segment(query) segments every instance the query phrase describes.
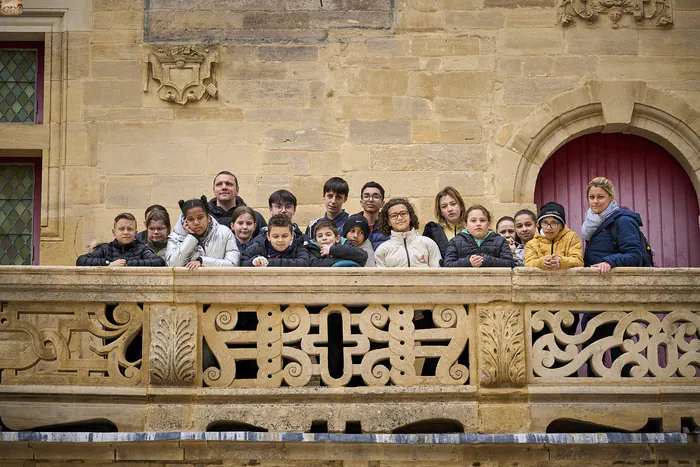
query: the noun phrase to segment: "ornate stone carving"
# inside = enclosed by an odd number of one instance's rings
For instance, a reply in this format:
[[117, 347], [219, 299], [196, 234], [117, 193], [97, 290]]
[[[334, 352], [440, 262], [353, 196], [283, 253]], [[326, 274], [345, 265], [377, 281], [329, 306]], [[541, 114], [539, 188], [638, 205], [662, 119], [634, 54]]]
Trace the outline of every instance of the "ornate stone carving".
[[142, 331], [143, 310], [134, 303], [119, 304], [108, 317], [105, 305], [100, 303], [74, 303], [62, 304], [10, 302], [2, 305], [0, 313], [0, 333], [15, 333], [13, 351], [0, 354], [0, 366], [3, 384], [71, 384], [136, 386], [141, 383], [141, 359], [128, 361], [125, 350]]
[[150, 323], [151, 337], [149, 357], [149, 370], [151, 384], [175, 386], [190, 385], [194, 382], [196, 374], [195, 364], [196, 360], [196, 309], [192, 306], [185, 308], [181, 307], [153, 306], [150, 310]]
[[0, 15], [8, 16], [12, 16], [21, 15], [23, 12], [23, 0], [0, 0]]
[[145, 46], [144, 59], [144, 92], [148, 91], [149, 69], [151, 78], [159, 82], [158, 94], [161, 99], [183, 105], [189, 102], [197, 101], [211, 97], [217, 97], [218, 91], [215, 80], [215, 65], [218, 61], [218, 50], [192, 45], [181, 45], [179, 46]]
[[[571, 310], [566, 307], [532, 307], [531, 312], [530, 329], [536, 334], [533, 338], [531, 363], [535, 376], [540, 380], [557, 380], [574, 375], [585, 364], [589, 364], [589, 376], [597, 376], [596, 381], [643, 379], [678, 380], [682, 378], [691, 378], [696, 381], [700, 368], [700, 339], [697, 334], [700, 327], [700, 309], [673, 304], [674, 312], [666, 308], [640, 307], [633, 310], [621, 308], [613, 311], [605, 311], [588, 308]], [[578, 313], [589, 315], [590, 320], [585, 320], [581, 332], [575, 333], [574, 327]]]
[[639, 24], [647, 20], [653, 20], [658, 27], [669, 27], [673, 22], [672, 8], [669, 0], [560, 0], [559, 7], [559, 20], [562, 25], [567, 26], [573, 23], [575, 17], [591, 22], [595, 21], [600, 13], [606, 14], [611, 18], [613, 28], [617, 28], [624, 14], [631, 14]]
[[510, 306], [495, 306], [479, 309], [479, 365], [480, 383], [484, 386], [521, 386], [525, 384], [526, 378], [524, 331], [520, 309]]
[[[283, 312], [278, 305], [239, 308], [232, 305], [213, 305], [203, 314], [202, 329], [204, 338], [219, 365], [204, 368], [203, 381], [207, 386], [280, 386], [283, 382], [290, 386], [305, 386], [311, 382], [313, 376], [320, 377], [321, 384], [333, 387], [349, 385], [354, 376], [360, 376], [367, 386], [383, 386], [391, 382], [396, 385], [464, 385], [469, 379], [469, 369], [460, 358], [466, 350], [472, 329], [468, 322], [468, 312], [460, 305], [438, 305], [431, 308], [393, 305], [387, 309], [381, 306], [368, 306], [361, 312], [352, 312], [343, 305], [331, 305], [312, 311], [301, 305], [288, 306]], [[236, 328], [241, 313], [256, 313], [258, 323], [255, 330]], [[258, 375], [237, 376], [238, 367], [246, 360], [256, 360]], [[428, 312], [432, 318], [432, 324], [422, 317], [424, 329], [415, 329], [415, 321]], [[424, 374], [424, 363], [428, 359], [435, 361], [434, 374]]]

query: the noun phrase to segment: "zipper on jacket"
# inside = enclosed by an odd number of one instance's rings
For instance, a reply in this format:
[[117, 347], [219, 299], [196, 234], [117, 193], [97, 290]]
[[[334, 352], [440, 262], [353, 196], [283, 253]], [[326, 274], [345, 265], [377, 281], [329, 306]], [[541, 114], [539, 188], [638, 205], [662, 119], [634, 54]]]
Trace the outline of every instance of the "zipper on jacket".
[[404, 241], [404, 245], [407, 257], [408, 265], [408, 267], [411, 267], [410, 256], [407, 246], [407, 242], [405, 237], [403, 240]]

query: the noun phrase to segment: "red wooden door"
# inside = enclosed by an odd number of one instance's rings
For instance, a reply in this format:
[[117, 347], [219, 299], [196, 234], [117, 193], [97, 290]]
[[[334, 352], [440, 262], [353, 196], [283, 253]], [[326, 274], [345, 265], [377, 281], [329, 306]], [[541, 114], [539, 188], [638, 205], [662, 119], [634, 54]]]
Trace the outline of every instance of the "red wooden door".
[[547, 160], [538, 176], [535, 192], [535, 203], [540, 206], [549, 201], [555, 201], [565, 206], [568, 226], [580, 236], [583, 219], [588, 206], [585, 196], [585, 190], [590, 180], [598, 176], [604, 176], [612, 181], [617, 192], [618, 203], [640, 214], [644, 224], [643, 230], [656, 254], [654, 259], [656, 267], [700, 267], [700, 235], [698, 198], [690, 180], [684, 169], [665, 149], [642, 137], [622, 134], [591, 134], [576, 139], [566, 144]]

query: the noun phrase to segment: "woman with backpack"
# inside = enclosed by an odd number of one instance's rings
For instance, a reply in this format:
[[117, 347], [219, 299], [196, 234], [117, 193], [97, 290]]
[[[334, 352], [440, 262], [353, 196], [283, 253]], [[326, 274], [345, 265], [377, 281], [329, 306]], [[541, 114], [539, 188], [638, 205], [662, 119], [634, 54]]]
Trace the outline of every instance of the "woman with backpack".
[[642, 223], [641, 216], [625, 207], [619, 206], [615, 198], [615, 190], [611, 181], [603, 177], [595, 177], [588, 185], [586, 195], [590, 207], [587, 212], [582, 227], [582, 235], [586, 241], [586, 247], [584, 255], [584, 266], [588, 266], [599, 271], [603, 275], [607, 275], [613, 267], [627, 266], [632, 267], [651, 266], [646, 241], [640, 230]]

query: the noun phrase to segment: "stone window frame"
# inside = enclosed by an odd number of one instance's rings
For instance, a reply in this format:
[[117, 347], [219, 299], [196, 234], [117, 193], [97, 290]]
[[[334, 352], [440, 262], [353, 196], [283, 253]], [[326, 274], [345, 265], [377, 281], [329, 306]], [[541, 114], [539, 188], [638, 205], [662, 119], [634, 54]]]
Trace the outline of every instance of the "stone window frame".
[[43, 112], [41, 123], [23, 125], [9, 124], [0, 126], [0, 156], [25, 157], [41, 157], [41, 227], [40, 242], [62, 242], [64, 238], [65, 190], [63, 181], [64, 177], [66, 150], [67, 94], [68, 42], [67, 31], [72, 30], [89, 30], [91, 26], [91, 0], [38, 0], [33, 8], [25, 8], [23, 15], [16, 17], [0, 16], [0, 40], [16, 42], [44, 42], [43, 71]]

